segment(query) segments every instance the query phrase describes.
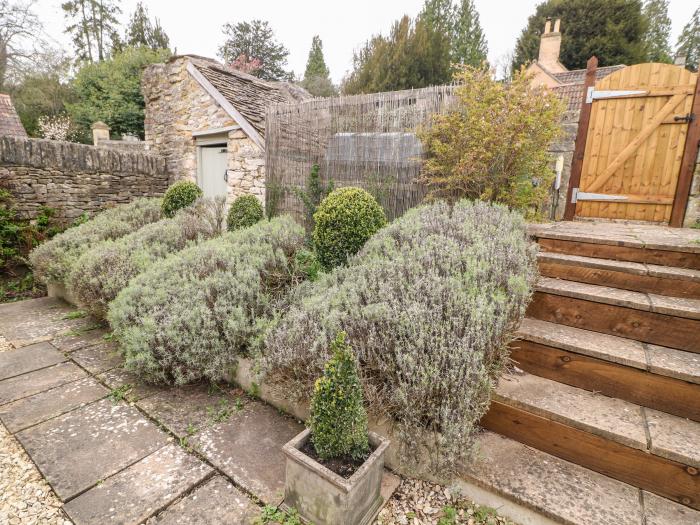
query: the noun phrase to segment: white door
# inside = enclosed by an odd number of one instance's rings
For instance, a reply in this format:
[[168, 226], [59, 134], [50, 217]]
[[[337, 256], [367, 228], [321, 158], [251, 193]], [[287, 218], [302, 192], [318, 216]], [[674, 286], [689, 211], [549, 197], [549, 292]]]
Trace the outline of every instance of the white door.
[[218, 145], [214, 146], [201, 146], [201, 161], [201, 183], [203, 192], [205, 197], [209, 197], [226, 196], [228, 192], [228, 184], [226, 179], [228, 155], [226, 145]]

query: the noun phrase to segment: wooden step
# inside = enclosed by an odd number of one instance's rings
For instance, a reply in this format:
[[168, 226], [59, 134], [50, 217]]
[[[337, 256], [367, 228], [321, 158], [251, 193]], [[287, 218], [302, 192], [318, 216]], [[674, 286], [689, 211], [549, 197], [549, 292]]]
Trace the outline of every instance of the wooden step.
[[591, 223], [559, 222], [555, 223], [529, 225], [528, 231], [537, 241], [542, 251], [556, 253], [623, 261], [635, 262], [700, 270], [700, 231], [687, 228], [669, 228], [660, 226], [607, 223]]
[[[526, 509], [532, 509], [549, 519], [546, 523], [559, 523], [571, 525], [697, 525], [700, 521], [700, 512], [638, 488], [528, 446], [507, 437], [487, 431], [479, 436], [477, 443], [479, 454], [475, 461], [461, 470], [457, 484], [467, 495], [478, 492], [482, 488]], [[545, 523], [540, 521], [520, 519], [519, 523]], [[505, 508], [502, 502], [492, 501], [491, 506]]]
[[628, 291], [602, 286], [543, 277], [539, 280], [527, 311], [527, 317], [584, 329], [691, 352], [700, 353], [700, 300], [671, 297]]
[[700, 421], [700, 355], [614, 336], [534, 319], [525, 318], [518, 331], [518, 336], [522, 339], [511, 343], [511, 358], [518, 367], [530, 373], [572, 386], [614, 397], [696, 421]]
[[605, 475], [696, 509], [700, 509], [700, 423], [636, 405], [622, 400], [590, 392], [526, 373], [503, 375], [494, 394], [490, 409], [481, 424], [488, 429]]
[[700, 270], [695, 270], [633, 262], [621, 261], [547, 252], [539, 252], [538, 259], [540, 272], [543, 276], [612, 287], [627, 290], [682, 298], [700, 299]]

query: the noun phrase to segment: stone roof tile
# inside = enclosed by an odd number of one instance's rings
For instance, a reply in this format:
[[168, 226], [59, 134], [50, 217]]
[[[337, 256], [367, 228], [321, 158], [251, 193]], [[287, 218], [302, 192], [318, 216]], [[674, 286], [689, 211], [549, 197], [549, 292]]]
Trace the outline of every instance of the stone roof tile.
[[27, 137], [27, 134], [12, 103], [10, 96], [6, 94], [0, 94], [0, 135], [6, 136]]

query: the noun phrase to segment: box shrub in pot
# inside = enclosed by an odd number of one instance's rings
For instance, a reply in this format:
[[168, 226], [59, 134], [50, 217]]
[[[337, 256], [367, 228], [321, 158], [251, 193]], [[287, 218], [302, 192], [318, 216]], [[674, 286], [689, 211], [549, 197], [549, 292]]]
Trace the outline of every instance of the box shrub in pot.
[[315, 383], [308, 428], [285, 445], [286, 465], [285, 505], [296, 508], [302, 517], [318, 525], [364, 525], [372, 521], [382, 504], [380, 492], [385, 454], [389, 442], [381, 436], [368, 432], [362, 387], [358, 378], [355, 357], [345, 340], [346, 334], [341, 331], [331, 346], [332, 356], [325, 366], [323, 374]]

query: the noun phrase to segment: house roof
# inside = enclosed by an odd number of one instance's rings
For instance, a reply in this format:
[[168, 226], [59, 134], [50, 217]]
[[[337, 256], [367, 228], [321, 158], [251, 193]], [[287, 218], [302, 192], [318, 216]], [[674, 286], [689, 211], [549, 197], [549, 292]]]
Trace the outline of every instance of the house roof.
[[296, 102], [311, 98], [311, 95], [302, 88], [285, 82], [267, 82], [248, 74], [226, 68], [212, 61], [193, 61], [194, 66], [209, 82], [248, 122], [260, 135], [264, 137], [265, 121], [265, 109], [270, 104], [282, 102]]
[[[585, 80], [586, 68], [557, 73], [550, 73], [555, 78], [562, 84], [583, 84]], [[612, 66], [598, 67], [596, 73], [596, 80], [599, 80], [620, 69], [624, 68], [626, 65], [616, 65]]]
[[10, 95], [4, 94], [0, 94], [0, 135], [6, 136], [27, 137], [27, 134], [12, 103]]

